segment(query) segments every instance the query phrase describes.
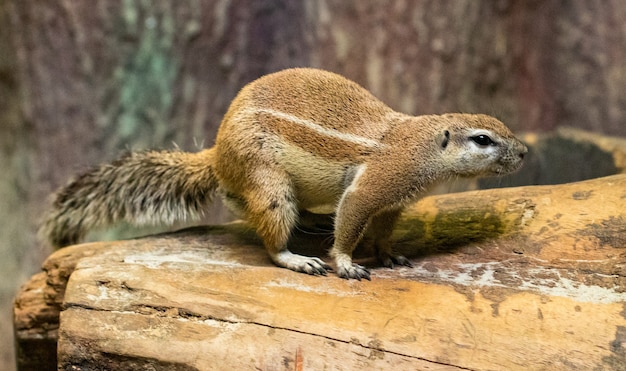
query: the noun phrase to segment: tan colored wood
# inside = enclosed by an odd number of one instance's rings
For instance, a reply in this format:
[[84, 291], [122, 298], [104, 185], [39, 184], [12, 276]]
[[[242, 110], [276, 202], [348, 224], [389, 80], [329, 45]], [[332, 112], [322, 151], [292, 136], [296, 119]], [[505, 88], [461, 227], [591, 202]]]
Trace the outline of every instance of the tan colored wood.
[[20, 289], [13, 304], [13, 315], [16, 363], [20, 370], [56, 370], [56, 360], [59, 317], [58, 307], [46, 304], [45, 293], [47, 274], [43, 271], [31, 277]]
[[[612, 356], [610, 347], [619, 326], [626, 326], [622, 302], [596, 303], [526, 291], [484, 289], [468, 286], [466, 293], [447, 285], [420, 282], [400, 277], [405, 268], [390, 272], [384, 269], [385, 279], [376, 274], [372, 282], [345, 281], [334, 277], [321, 278], [287, 272], [271, 267], [255, 267], [206, 263], [203, 252], [164, 251], [131, 256], [129, 262], [112, 263], [105, 256], [82, 261], [70, 282], [66, 296], [67, 311], [63, 312], [59, 346], [61, 365], [81, 364], [93, 357], [96, 361], [101, 354], [122, 354], [126, 357], [154, 360], [160, 364], [182, 364], [203, 369], [211, 365], [220, 365], [227, 369], [286, 367], [285, 360], [293, 361], [298, 348], [303, 356], [305, 369], [320, 369], [323, 365], [349, 369], [366, 366], [384, 368], [403, 364], [411, 369], [428, 359], [433, 366], [441, 364], [472, 369], [532, 369], [565, 366], [589, 370]], [[167, 352], [157, 344], [172, 344]], [[176, 343], [188, 350], [179, 352]], [[348, 357], [346, 349], [353, 349]], [[179, 260], [168, 264], [169, 259]]]
[[[175, 233], [133, 240], [79, 245], [58, 251], [47, 260], [47, 302], [55, 303], [64, 298], [59, 331], [59, 364], [62, 368], [103, 366], [114, 368], [237, 369], [291, 370], [296, 369], [473, 369], [516, 370], [593, 369], [620, 370], [626, 368], [626, 221], [626, 175], [622, 175], [565, 185], [489, 190], [425, 198], [407, 212], [394, 234], [397, 248], [412, 255], [413, 268], [382, 269], [363, 251], [359, 262], [372, 267], [372, 282], [345, 281], [334, 276], [312, 277], [272, 266], [253, 231], [242, 222], [218, 227], [200, 227]], [[299, 251], [323, 256], [328, 244], [328, 234], [297, 233], [291, 245]]]

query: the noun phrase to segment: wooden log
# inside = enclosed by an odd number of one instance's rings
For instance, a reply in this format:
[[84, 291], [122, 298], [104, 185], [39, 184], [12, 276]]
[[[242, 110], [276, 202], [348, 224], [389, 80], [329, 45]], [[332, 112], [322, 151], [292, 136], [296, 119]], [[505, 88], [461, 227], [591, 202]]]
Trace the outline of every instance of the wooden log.
[[[57, 303], [63, 298], [58, 344], [58, 362], [61, 369], [298, 369], [496, 369], [591, 369], [622, 370], [626, 364], [626, 174], [565, 185], [511, 188], [428, 197], [407, 211], [394, 234], [395, 247], [411, 257], [415, 267], [379, 268], [368, 254], [366, 240], [358, 262], [372, 266], [372, 282], [345, 281], [332, 275], [325, 277], [308, 276], [272, 266], [253, 230], [243, 223], [194, 228], [175, 233], [126, 241], [94, 243], [70, 247], [56, 252], [46, 261], [48, 302]], [[296, 233], [291, 244], [296, 251], [322, 256], [329, 243], [327, 233]], [[321, 225], [319, 220], [309, 219], [309, 225]], [[63, 294], [64, 277], [70, 278]]]
[[47, 276], [45, 272], [41, 272], [31, 277], [27, 283], [23, 285], [18, 293], [14, 302], [14, 327], [16, 342], [16, 362], [21, 370], [37, 370], [41, 371], [56, 370], [57, 333], [59, 322], [59, 309], [46, 303], [44, 296], [44, 290]]

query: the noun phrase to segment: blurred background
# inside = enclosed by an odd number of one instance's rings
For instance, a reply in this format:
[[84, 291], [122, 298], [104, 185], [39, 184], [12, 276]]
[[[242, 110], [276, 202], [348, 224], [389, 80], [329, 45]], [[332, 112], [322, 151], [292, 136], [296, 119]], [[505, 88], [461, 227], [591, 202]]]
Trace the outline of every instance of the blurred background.
[[[617, 137], [626, 137], [626, 1], [507, 0], [353, 0], [186, 0], [114, 0], [72, 1], [0, 0], [0, 273], [0, 369], [14, 369], [11, 315], [12, 298], [17, 288], [34, 273], [51, 250], [36, 239], [36, 228], [51, 192], [76, 173], [98, 163], [113, 160], [123, 149], [178, 148], [193, 151], [212, 145], [217, 127], [232, 98], [243, 85], [266, 73], [294, 66], [312, 66], [337, 72], [361, 84], [394, 109], [407, 113], [480, 112], [497, 116], [515, 132], [523, 133], [533, 147], [527, 168], [514, 179], [497, 181], [496, 185], [559, 183], [621, 172], [624, 167], [609, 150], [584, 142], [598, 134], [605, 143], [624, 143]], [[206, 222], [219, 223], [231, 217], [217, 204]]]

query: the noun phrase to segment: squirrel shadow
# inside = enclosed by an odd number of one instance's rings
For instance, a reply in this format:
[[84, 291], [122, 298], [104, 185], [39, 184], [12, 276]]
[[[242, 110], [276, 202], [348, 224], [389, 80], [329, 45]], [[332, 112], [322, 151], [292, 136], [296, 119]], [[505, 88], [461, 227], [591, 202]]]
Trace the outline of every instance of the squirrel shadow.
[[[482, 208], [472, 209], [465, 208], [457, 210], [443, 212], [428, 220], [418, 217], [403, 218], [397, 224], [391, 241], [394, 252], [413, 259], [442, 254], [449, 254], [467, 246], [498, 238], [510, 231], [506, 223], [494, 212]], [[223, 241], [219, 244], [235, 250], [242, 248], [247, 250], [252, 246], [259, 248], [258, 254], [243, 254], [241, 263], [254, 266], [271, 264], [269, 257], [265, 254], [262, 241], [257, 235], [253, 227], [242, 220], [222, 225], [190, 227], [177, 231], [154, 236], [181, 239], [188, 245], [200, 248], [205, 248], [208, 242]], [[294, 230], [288, 244], [289, 249], [296, 254], [319, 257], [325, 260], [329, 260], [328, 252], [333, 243], [333, 215], [315, 214], [303, 211], [298, 225]], [[358, 263], [371, 267], [378, 267], [373, 240], [366, 234], [355, 250], [353, 256]]]
[[[438, 214], [434, 219], [430, 220], [414, 217], [407, 219], [400, 220], [396, 226], [391, 241], [394, 252], [401, 254], [409, 258], [416, 258], [433, 255], [451, 253], [466, 246], [499, 238], [509, 232], [507, 225], [496, 213], [487, 211], [483, 208], [471, 209], [462, 209]], [[303, 212], [299, 226], [294, 232], [289, 244], [290, 250], [299, 254], [324, 257], [332, 246], [333, 240], [333, 215], [321, 215]], [[354, 259], [367, 260], [376, 256], [375, 251], [374, 241], [366, 234], [353, 253]]]

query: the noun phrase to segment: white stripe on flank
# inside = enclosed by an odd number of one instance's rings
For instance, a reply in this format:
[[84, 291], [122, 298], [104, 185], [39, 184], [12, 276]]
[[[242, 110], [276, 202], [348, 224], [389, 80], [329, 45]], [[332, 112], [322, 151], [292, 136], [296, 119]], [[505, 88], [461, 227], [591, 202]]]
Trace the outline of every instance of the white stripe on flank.
[[301, 126], [305, 127], [318, 133], [329, 137], [338, 139], [360, 145], [367, 147], [372, 147], [374, 148], [382, 146], [379, 142], [375, 140], [348, 133], [343, 133], [336, 130], [325, 128], [318, 124], [312, 121], [296, 117], [296, 116], [279, 111], [263, 108], [258, 108], [256, 109], [249, 109], [248, 112], [253, 113], [265, 113], [280, 119], [282, 119]]

